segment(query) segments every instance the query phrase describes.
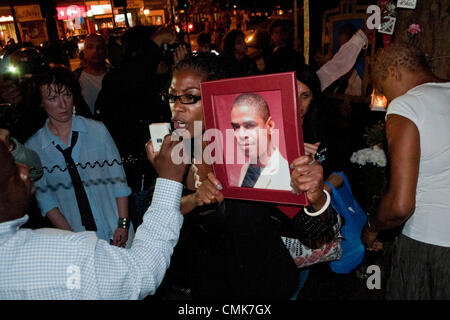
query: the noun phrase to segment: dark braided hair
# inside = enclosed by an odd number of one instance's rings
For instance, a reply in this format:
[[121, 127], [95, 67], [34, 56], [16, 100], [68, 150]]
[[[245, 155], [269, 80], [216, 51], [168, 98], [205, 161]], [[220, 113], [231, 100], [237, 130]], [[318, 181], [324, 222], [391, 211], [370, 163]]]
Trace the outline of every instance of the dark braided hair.
[[187, 57], [179, 62], [174, 68], [174, 72], [186, 69], [192, 70], [200, 74], [205, 74], [205, 81], [219, 80], [226, 77], [226, 72], [222, 64], [217, 56], [213, 54], [209, 53], [198, 53], [198, 54]]

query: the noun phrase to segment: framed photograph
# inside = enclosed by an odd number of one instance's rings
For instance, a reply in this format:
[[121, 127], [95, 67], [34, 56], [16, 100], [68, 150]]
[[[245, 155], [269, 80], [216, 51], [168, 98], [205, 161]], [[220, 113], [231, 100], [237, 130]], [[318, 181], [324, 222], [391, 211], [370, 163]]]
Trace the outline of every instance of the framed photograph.
[[397, 3], [397, 7], [400, 8], [415, 9], [417, 4], [417, 0], [398, 0]]
[[396, 21], [396, 18], [391, 16], [385, 16], [378, 30], [378, 32], [386, 34], [391, 35], [394, 33]]
[[228, 79], [201, 83], [201, 91], [204, 110], [205, 130], [204, 140], [207, 145], [204, 152], [210, 152], [211, 161], [216, 177], [221, 181], [223, 188], [222, 192], [225, 198], [271, 202], [283, 205], [309, 205], [306, 194], [295, 195], [291, 192], [290, 179], [292, 171], [290, 165], [295, 159], [304, 154], [303, 136], [301, 123], [297, 116], [297, 88], [295, 72], [284, 73]]

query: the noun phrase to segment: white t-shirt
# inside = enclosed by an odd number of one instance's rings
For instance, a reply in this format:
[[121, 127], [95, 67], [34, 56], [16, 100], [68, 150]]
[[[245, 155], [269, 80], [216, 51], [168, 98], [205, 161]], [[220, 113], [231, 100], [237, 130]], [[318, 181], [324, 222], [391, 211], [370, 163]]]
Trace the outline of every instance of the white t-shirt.
[[106, 73], [99, 75], [93, 75], [86, 72], [82, 70], [79, 80], [83, 97], [91, 110], [92, 114], [94, 114], [95, 104], [97, 98], [100, 91], [102, 87], [102, 82], [103, 78]]
[[450, 248], [450, 82], [446, 83], [426, 83], [413, 88], [404, 95], [393, 100], [388, 107], [387, 114], [396, 114], [409, 119], [417, 126], [420, 136], [420, 158], [418, 182], [416, 192], [416, 205], [415, 212], [406, 223], [403, 230], [404, 235], [421, 242]]

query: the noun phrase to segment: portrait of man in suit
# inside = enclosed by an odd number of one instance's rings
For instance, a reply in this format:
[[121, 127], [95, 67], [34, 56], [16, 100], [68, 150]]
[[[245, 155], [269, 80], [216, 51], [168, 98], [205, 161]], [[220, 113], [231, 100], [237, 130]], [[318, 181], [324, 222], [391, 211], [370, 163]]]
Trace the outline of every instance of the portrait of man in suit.
[[231, 113], [231, 124], [236, 142], [244, 154], [246, 159], [245, 163], [241, 168], [238, 185], [240, 187], [257, 188], [279, 190], [291, 190], [290, 183], [290, 174], [288, 162], [279, 151], [278, 144], [278, 139], [279, 135], [275, 135], [277, 129], [274, 121], [270, 114], [269, 106], [262, 96], [254, 93], [245, 93], [238, 96], [233, 102]]

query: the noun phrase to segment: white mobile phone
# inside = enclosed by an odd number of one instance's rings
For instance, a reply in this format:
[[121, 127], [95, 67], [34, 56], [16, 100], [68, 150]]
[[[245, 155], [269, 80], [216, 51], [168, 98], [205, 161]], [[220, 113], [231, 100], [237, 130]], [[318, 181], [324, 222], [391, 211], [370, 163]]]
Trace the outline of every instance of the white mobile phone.
[[150, 137], [152, 141], [154, 152], [159, 152], [164, 138], [167, 134], [170, 134], [171, 128], [171, 127], [170, 123], [154, 123], [149, 125]]

